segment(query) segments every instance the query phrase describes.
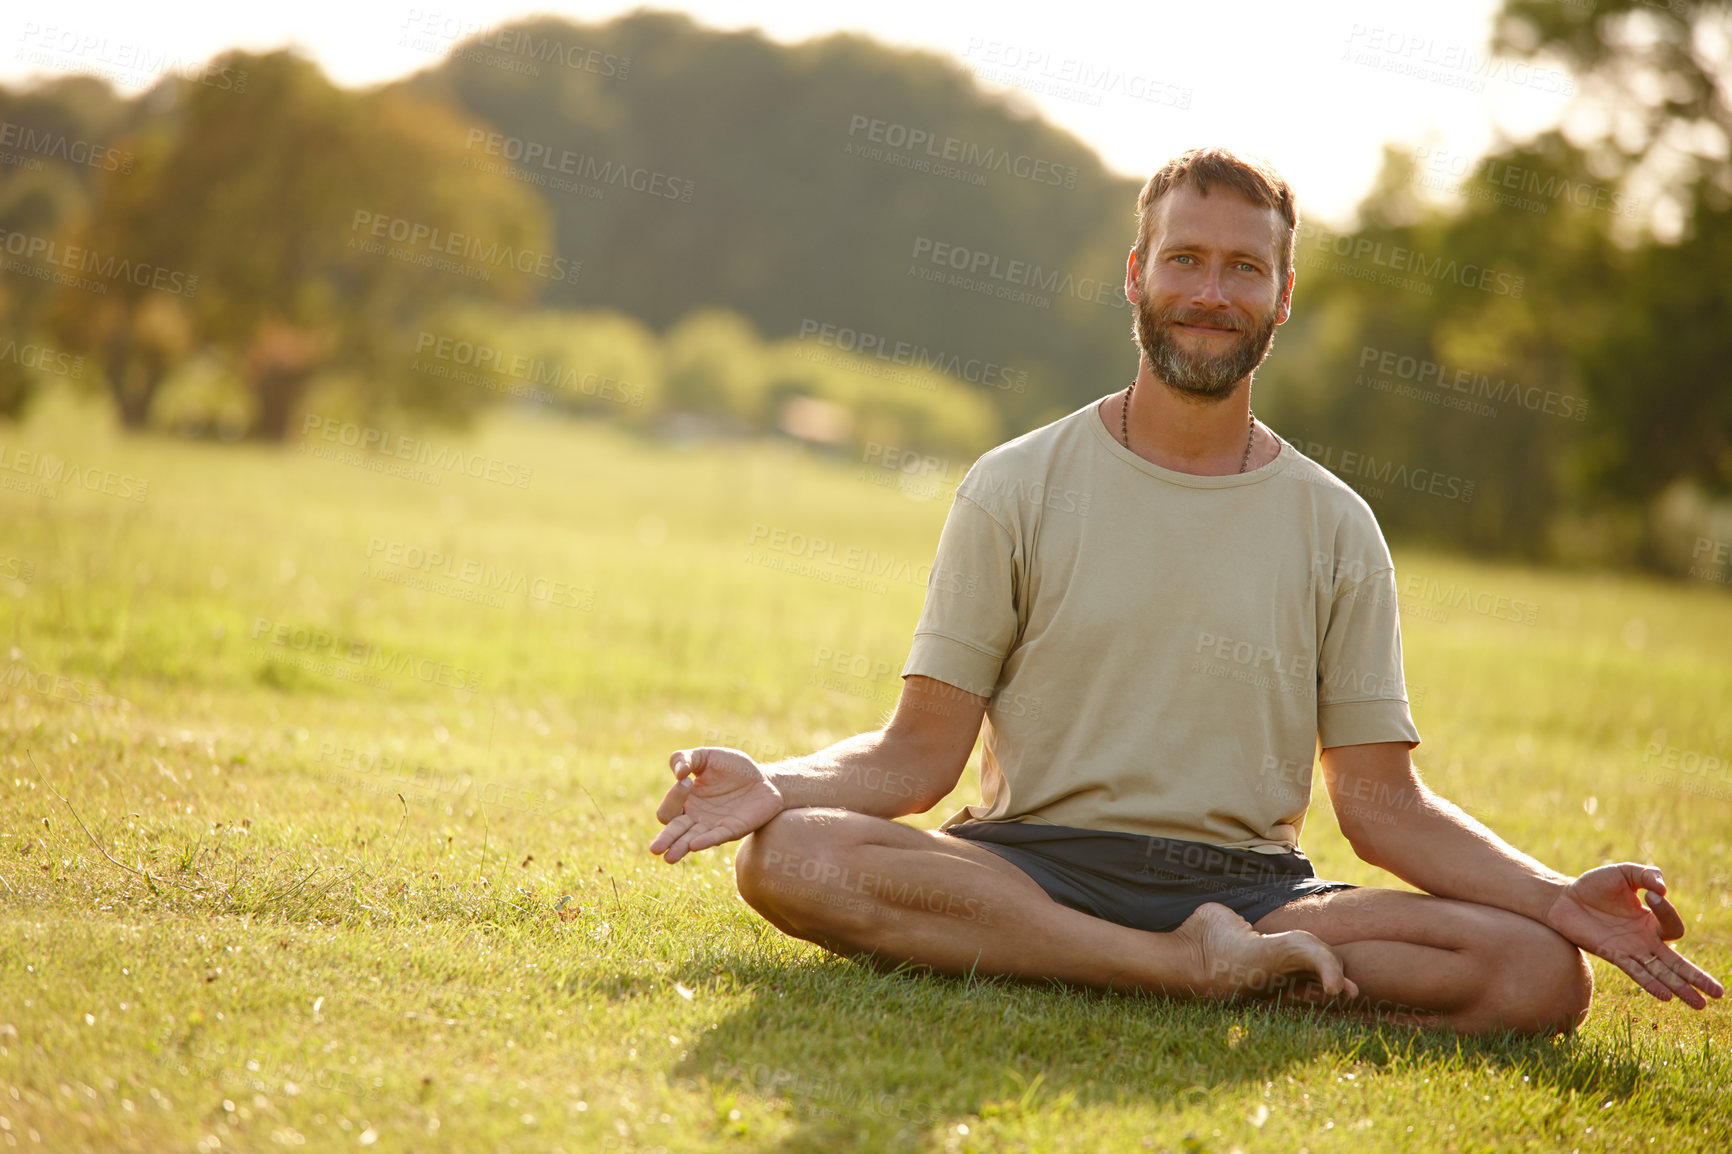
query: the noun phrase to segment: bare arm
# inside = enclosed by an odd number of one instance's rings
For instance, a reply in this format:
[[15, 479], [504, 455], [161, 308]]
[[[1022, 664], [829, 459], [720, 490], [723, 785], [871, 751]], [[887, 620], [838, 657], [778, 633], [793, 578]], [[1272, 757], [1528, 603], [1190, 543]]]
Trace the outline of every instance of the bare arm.
[[1504, 908], [1547, 925], [1580, 948], [1615, 964], [1662, 1002], [1676, 996], [1698, 1010], [1724, 993], [1721, 984], [1665, 944], [1684, 936], [1683, 920], [1665, 896], [1666, 885], [1657, 867], [1629, 862], [1600, 866], [1572, 879], [1519, 851], [1460, 808], [1427, 789], [1413, 766], [1407, 741], [1325, 748], [1321, 759], [1325, 778], [1341, 829], [1358, 856], [1430, 894]]
[[978, 735], [988, 699], [921, 675], [906, 677], [893, 717], [884, 729], [847, 738], [817, 752], [763, 766], [763, 772], [784, 798], [785, 807], [833, 806], [889, 819], [931, 809], [956, 786]]
[[914, 675], [906, 677], [895, 713], [883, 730], [853, 736], [815, 753], [761, 767], [740, 749], [704, 747], [674, 751], [668, 762], [676, 780], [656, 810], [664, 827], [649, 847], [671, 864], [689, 853], [746, 836], [786, 808], [829, 805], [889, 819], [929, 809], [950, 792], [959, 779], [980, 728], [988, 699], [929, 678]]
[[1360, 858], [1433, 895], [1494, 905], [1543, 922], [1546, 911], [1572, 880], [1509, 845], [1487, 827], [1425, 786], [1411, 762], [1409, 742], [1400, 741], [1325, 748], [1320, 761], [1341, 831]]

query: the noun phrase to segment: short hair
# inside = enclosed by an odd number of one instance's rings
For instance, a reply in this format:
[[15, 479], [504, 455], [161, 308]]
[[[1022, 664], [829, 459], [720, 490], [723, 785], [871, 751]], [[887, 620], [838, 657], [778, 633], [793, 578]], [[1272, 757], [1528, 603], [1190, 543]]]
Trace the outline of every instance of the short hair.
[[1276, 209], [1287, 226], [1286, 244], [1278, 247], [1279, 280], [1284, 284], [1294, 262], [1298, 213], [1295, 194], [1286, 180], [1267, 163], [1243, 159], [1229, 150], [1211, 147], [1190, 149], [1165, 163], [1146, 183], [1137, 199], [1138, 226], [1135, 249], [1140, 267], [1146, 260], [1156, 202], [1172, 189], [1189, 183], [1202, 195], [1208, 195], [1211, 183], [1227, 187], [1258, 206]]

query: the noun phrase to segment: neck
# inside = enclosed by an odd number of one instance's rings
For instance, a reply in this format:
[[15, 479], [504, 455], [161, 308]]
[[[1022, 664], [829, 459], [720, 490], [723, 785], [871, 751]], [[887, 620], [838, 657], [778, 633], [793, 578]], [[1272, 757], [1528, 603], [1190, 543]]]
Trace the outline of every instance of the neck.
[[[1250, 375], [1238, 382], [1228, 394], [1217, 400], [1198, 399], [1175, 391], [1154, 374], [1146, 358], [1142, 359], [1126, 418], [1132, 451], [1163, 467], [1196, 475], [1222, 475], [1238, 473], [1245, 458], [1250, 412]], [[1247, 468], [1257, 466], [1255, 445], [1252, 462]], [[1124, 400], [1121, 391], [1114, 409]], [[1112, 425], [1118, 424], [1115, 410]]]

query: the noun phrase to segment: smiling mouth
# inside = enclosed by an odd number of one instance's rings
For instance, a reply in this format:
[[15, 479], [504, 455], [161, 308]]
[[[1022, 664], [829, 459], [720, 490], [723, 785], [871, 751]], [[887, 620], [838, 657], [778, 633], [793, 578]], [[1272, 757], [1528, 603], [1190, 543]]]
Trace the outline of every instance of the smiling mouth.
[[1224, 335], [1237, 333], [1239, 330], [1235, 328], [1196, 323], [1174, 322], [1176, 327], [1199, 333]]

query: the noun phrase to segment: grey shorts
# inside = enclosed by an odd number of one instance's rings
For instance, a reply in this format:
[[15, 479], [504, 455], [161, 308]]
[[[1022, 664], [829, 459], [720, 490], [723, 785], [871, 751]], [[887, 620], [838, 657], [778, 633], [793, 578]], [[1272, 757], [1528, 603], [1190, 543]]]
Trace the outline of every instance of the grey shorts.
[[1035, 823], [974, 821], [958, 824], [941, 832], [980, 844], [1025, 872], [1058, 903], [1108, 921], [1154, 932], [1170, 932], [1184, 922], [1198, 906], [1214, 901], [1232, 909], [1250, 923], [1300, 897], [1356, 887], [1317, 878], [1308, 859], [1300, 852], [1270, 854], [1224, 848], [1198, 842]]

